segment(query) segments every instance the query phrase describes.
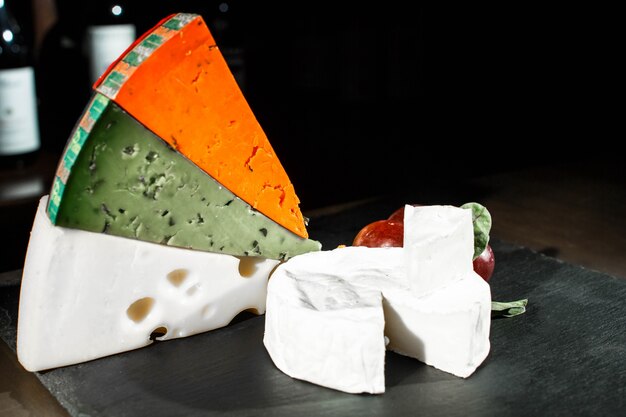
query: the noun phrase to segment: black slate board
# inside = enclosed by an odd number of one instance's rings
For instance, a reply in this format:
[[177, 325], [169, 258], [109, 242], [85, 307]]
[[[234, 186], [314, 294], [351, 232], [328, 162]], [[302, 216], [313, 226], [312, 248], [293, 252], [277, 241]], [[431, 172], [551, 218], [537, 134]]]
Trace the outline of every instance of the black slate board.
[[[499, 301], [529, 298], [527, 312], [521, 316], [493, 320], [491, 328], [491, 351], [482, 366], [468, 379], [462, 379], [388, 351], [386, 361], [386, 393], [381, 395], [347, 394], [290, 378], [275, 368], [263, 345], [264, 316], [241, 316], [227, 327], [187, 338], [157, 343], [145, 348], [89, 362], [36, 374], [72, 416], [113, 417], [149, 416], [350, 416], [592, 416], [625, 415], [626, 398], [626, 280], [565, 263], [520, 247], [492, 240], [497, 263], [491, 282], [493, 299]], [[378, 205], [365, 216], [348, 213], [316, 219], [316, 229], [310, 229], [311, 235], [322, 241], [326, 250], [349, 241], [361, 225], [390, 211], [391, 206]], [[0, 285], [0, 336], [14, 349], [19, 285]]]

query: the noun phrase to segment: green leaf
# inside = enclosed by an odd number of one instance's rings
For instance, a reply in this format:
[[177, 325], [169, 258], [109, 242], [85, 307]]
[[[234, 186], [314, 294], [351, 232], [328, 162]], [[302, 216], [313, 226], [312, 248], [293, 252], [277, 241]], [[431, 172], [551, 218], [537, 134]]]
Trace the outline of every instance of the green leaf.
[[522, 299], [517, 301], [507, 302], [500, 302], [492, 301], [491, 312], [492, 318], [497, 317], [513, 317], [522, 314], [526, 311], [526, 307], [528, 303], [528, 299]]
[[485, 249], [489, 241], [489, 234], [492, 224], [492, 219], [490, 214], [486, 207], [476, 202], [469, 202], [462, 205], [461, 208], [472, 210], [472, 218], [474, 230], [474, 252], [473, 259], [476, 259]]

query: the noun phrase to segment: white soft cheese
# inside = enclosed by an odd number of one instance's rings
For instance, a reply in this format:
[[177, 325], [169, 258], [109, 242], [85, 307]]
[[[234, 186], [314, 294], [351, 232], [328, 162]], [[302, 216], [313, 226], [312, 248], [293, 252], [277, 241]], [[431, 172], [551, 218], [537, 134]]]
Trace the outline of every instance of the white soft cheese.
[[469, 378], [488, 356], [490, 348], [491, 295], [489, 285], [478, 275], [473, 272], [439, 290], [421, 297], [414, 295], [413, 291], [383, 291], [383, 301], [386, 323], [385, 332], [389, 339], [388, 349], [403, 355], [410, 356], [436, 368], [460, 377]]
[[[278, 267], [269, 281], [264, 342], [270, 356], [278, 368], [290, 376], [347, 392], [384, 393], [384, 351], [379, 348], [388, 340], [387, 349], [412, 357], [441, 370], [462, 377], [469, 377], [487, 357], [490, 347], [489, 339], [491, 298], [489, 285], [472, 270], [460, 274], [424, 294], [416, 292], [415, 277], [408, 277], [404, 248], [347, 247], [298, 255]], [[384, 314], [384, 332], [380, 330], [379, 315]], [[433, 253], [432, 257], [449, 256], [449, 252]]]
[[41, 199], [32, 230], [22, 277], [17, 334], [17, 352], [20, 363], [29, 371], [43, 370], [82, 362], [142, 347], [152, 343], [149, 336], [157, 329], [167, 331], [159, 340], [184, 337], [225, 326], [241, 311], [251, 310], [262, 314], [265, 310], [267, 280], [271, 272], [279, 262], [262, 258], [240, 258], [228, 255], [181, 249], [129, 239], [53, 226], [45, 212], [47, 196]]
[[265, 325], [264, 344], [275, 365], [287, 375], [331, 388], [351, 393], [383, 393], [385, 389], [384, 367], [385, 361], [385, 322], [381, 287], [398, 290], [406, 290], [406, 285], [398, 280], [402, 272], [402, 251], [396, 248], [380, 248], [348, 247], [329, 251], [319, 251], [315, 257], [310, 254], [298, 255], [277, 268], [269, 280]]
[[474, 249], [474, 237], [471, 210], [450, 206], [417, 206], [405, 205], [404, 216], [404, 245], [406, 259], [407, 273], [411, 288], [418, 294], [424, 294], [432, 292], [462, 278], [473, 270], [472, 261]]
[[338, 276], [314, 272], [308, 274], [287, 269], [275, 272], [269, 281], [264, 343], [276, 366], [289, 376], [350, 393], [375, 393], [384, 392], [384, 364], [385, 346], [383, 334], [385, 324], [381, 305], [382, 299], [379, 291], [356, 287]]

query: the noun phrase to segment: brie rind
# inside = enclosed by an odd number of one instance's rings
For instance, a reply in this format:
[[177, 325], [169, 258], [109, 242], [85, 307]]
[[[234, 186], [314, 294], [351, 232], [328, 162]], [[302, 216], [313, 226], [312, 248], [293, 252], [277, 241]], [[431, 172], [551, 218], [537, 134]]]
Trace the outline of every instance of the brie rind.
[[177, 248], [52, 225], [45, 211], [47, 195], [41, 199], [35, 218], [23, 271], [17, 332], [17, 352], [20, 363], [29, 371], [43, 370], [82, 362], [142, 347], [152, 343], [151, 336], [155, 330], [166, 333], [158, 340], [179, 338], [225, 326], [240, 312], [246, 310], [264, 314], [268, 276], [280, 261], [251, 257], [241, 257]]

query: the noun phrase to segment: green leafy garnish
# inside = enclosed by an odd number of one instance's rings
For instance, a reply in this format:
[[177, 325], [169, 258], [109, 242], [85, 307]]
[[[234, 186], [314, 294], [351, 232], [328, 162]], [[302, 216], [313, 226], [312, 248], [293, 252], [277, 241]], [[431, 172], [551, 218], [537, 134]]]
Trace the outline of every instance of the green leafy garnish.
[[522, 314], [526, 311], [526, 307], [529, 299], [522, 299], [517, 301], [507, 302], [500, 302], [492, 301], [491, 313], [492, 317], [513, 317]]
[[[492, 224], [492, 218], [490, 212], [482, 204], [475, 202], [469, 202], [462, 205], [461, 208], [472, 210], [472, 220], [474, 232], [474, 252], [473, 259], [479, 257], [486, 248], [489, 242], [489, 235]], [[503, 302], [492, 301], [491, 306], [491, 314], [492, 318], [504, 317], [508, 318], [517, 316], [521, 314], [525, 313], [528, 299], [522, 299], [517, 301]]]
[[485, 249], [489, 241], [489, 234], [492, 224], [492, 219], [490, 214], [486, 207], [476, 202], [469, 202], [462, 205], [461, 208], [472, 210], [472, 217], [474, 232], [474, 252], [473, 259], [476, 259]]

